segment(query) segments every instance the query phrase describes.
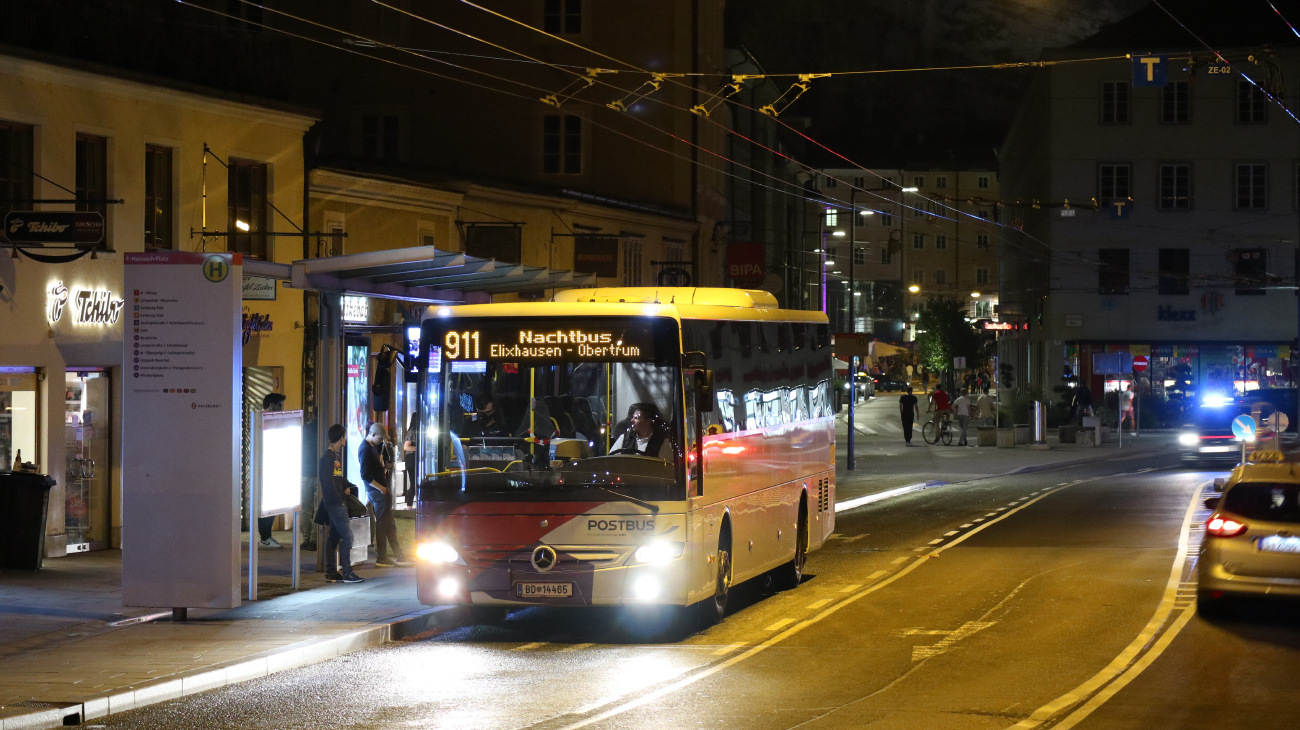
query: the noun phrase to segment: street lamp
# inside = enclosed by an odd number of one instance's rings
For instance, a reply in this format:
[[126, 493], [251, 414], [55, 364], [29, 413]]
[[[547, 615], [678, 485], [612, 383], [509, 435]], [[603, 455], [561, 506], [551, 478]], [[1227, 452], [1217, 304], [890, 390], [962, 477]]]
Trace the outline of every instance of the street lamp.
[[979, 298], [982, 294], [978, 291], [974, 291], [969, 294], [973, 298]]
[[920, 289], [919, 285], [913, 284], [908, 287], [908, 291], [913, 294], [919, 293]]

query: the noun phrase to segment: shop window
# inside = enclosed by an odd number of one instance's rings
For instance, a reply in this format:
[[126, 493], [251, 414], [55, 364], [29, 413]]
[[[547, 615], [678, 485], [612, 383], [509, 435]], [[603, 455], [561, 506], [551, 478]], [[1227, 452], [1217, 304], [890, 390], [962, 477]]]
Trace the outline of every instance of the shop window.
[[1267, 206], [1267, 172], [1266, 165], [1261, 163], [1249, 163], [1236, 165], [1235, 192], [1235, 198], [1236, 208], [1240, 210], [1264, 210]]
[[1187, 81], [1169, 81], [1162, 90], [1161, 111], [1161, 122], [1167, 124], [1181, 124], [1190, 122], [1190, 104], [1189, 85]]
[[107, 148], [108, 142], [107, 138], [84, 134], [77, 134], [75, 156], [76, 176], [76, 210], [98, 212], [107, 220]]
[[37, 392], [37, 379], [34, 367], [0, 366], [0, 470], [8, 470], [15, 465], [17, 459], [44, 467], [37, 451], [39, 418]]
[[548, 33], [559, 35], [580, 35], [583, 31], [583, 0], [544, 0], [543, 11], [543, 29]]
[[583, 125], [581, 117], [574, 115], [549, 114], [543, 117], [543, 139], [542, 170], [544, 174], [555, 175], [578, 175], [583, 173]]
[[230, 158], [228, 162], [228, 250], [263, 259], [267, 258], [268, 250], [266, 232], [268, 227], [267, 176], [267, 165], [255, 162]]
[[1159, 265], [1158, 294], [1163, 295], [1185, 295], [1189, 292], [1190, 252], [1188, 248], [1161, 248], [1159, 252]]
[[1127, 163], [1107, 163], [1098, 166], [1098, 177], [1097, 181], [1098, 199], [1102, 207], [1109, 207], [1114, 200], [1126, 201], [1131, 197], [1131, 165]]
[[1264, 295], [1267, 281], [1267, 250], [1259, 248], [1251, 249], [1237, 249], [1233, 251], [1234, 271], [1234, 276], [1236, 287], [1235, 293], [1239, 295]]
[[107, 373], [96, 370], [68, 370], [65, 379], [65, 470], [62, 482], [65, 488], [65, 522], [68, 552], [77, 552], [110, 547], [109, 488], [110, 462], [110, 414], [109, 379]]
[[1267, 123], [1267, 98], [1263, 89], [1254, 83], [1242, 80], [1237, 83], [1237, 108], [1236, 119], [1237, 123], [1254, 124]]
[[1187, 164], [1166, 164], [1159, 167], [1159, 180], [1160, 192], [1159, 205], [1162, 210], [1190, 210], [1190, 172], [1191, 166]]
[[145, 220], [144, 229], [146, 249], [174, 249], [172, 168], [173, 154], [170, 148], [150, 145], [145, 148], [145, 189], [144, 208]]
[[1105, 295], [1129, 294], [1130, 270], [1129, 265], [1130, 251], [1126, 248], [1110, 248], [1098, 250], [1099, 264], [1098, 268], [1099, 282], [1099, 293]]
[[1100, 123], [1105, 124], [1123, 124], [1129, 122], [1129, 83], [1122, 81], [1103, 82], [1100, 109]]
[[30, 210], [34, 207], [30, 201], [33, 197], [33, 127], [0, 121], [0, 160], [8, 160], [10, 164], [0, 164], [0, 214], [6, 214], [11, 210]]

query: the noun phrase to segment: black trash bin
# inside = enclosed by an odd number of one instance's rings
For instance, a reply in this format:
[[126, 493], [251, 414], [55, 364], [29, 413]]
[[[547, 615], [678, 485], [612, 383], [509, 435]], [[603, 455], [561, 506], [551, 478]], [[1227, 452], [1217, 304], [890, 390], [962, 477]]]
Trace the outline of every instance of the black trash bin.
[[42, 566], [48, 509], [49, 491], [57, 482], [50, 476], [32, 472], [12, 472], [0, 471], [0, 504], [4, 504], [3, 528], [0, 528], [0, 568], [12, 568], [38, 571]]

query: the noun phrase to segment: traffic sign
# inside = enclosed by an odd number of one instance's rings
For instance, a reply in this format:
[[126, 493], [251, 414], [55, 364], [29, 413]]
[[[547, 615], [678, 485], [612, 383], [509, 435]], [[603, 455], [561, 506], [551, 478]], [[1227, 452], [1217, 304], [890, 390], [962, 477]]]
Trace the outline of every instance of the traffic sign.
[[1167, 84], [1168, 72], [1168, 57], [1161, 55], [1132, 55], [1133, 77], [1133, 87], [1162, 87]]
[[1143, 355], [1133, 356], [1132, 369], [1133, 372], [1142, 372], [1147, 370], [1149, 363], [1149, 358]]
[[1266, 422], [1270, 430], [1275, 433], [1283, 433], [1289, 426], [1289, 417], [1284, 413], [1280, 411], [1276, 411], [1266, 418]]
[[954, 356], [954, 369], [962, 370], [966, 368], [966, 358], [963, 356]]
[[1236, 417], [1232, 422], [1232, 429], [1233, 433], [1236, 437], [1245, 441], [1253, 440], [1255, 435], [1256, 423], [1251, 416], [1243, 414]]

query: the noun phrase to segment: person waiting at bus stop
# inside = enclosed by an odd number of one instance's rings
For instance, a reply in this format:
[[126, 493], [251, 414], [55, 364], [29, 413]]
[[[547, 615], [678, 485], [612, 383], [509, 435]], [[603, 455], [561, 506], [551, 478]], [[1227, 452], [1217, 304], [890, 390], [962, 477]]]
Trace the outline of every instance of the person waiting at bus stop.
[[663, 425], [656, 406], [649, 403], [638, 403], [633, 406], [628, 430], [619, 436], [611, 448], [611, 454], [615, 454], [622, 450], [640, 455], [649, 456], [665, 460], [672, 460], [674, 456], [673, 446], [666, 428]]
[[333, 424], [328, 431], [329, 447], [321, 456], [317, 466], [319, 489], [321, 499], [314, 520], [315, 524], [329, 527], [328, 536], [324, 543], [325, 555], [325, 578], [327, 582], [361, 583], [365, 581], [353, 572], [350, 557], [352, 538], [348, 514], [343, 495], [346, 483], [343, 478], [342, 455], [346, 439], [346, 431], [341, 424]]
[[[384, 426], [378, 423], [371, 423], [366, 438], [359, 448], [358, 455], [362, 479], [366, 487], [368, 498], [375, 515], [377, 527], [376, 543], [377, 549], [376, 567], [407, 567], [413, 564], [406, 560], [396, 534], [395, 520], [392, 513], [393, 503], [389, 489], [385, 484], [389, 472], [382, 455], [381, 448], [385, 439]], [[391, 545], [394, 559], [388, 560], [388, 549]]]

